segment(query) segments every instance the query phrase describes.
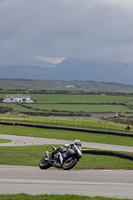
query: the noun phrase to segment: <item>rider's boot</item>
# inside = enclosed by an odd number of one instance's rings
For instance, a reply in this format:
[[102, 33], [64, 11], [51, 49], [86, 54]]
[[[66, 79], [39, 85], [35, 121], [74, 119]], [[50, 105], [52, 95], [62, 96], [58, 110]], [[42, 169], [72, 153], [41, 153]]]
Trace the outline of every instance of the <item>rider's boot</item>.
[[54, 164], [55, 167], [57, 168], [61, 168], [61, 164], [55, 161]]

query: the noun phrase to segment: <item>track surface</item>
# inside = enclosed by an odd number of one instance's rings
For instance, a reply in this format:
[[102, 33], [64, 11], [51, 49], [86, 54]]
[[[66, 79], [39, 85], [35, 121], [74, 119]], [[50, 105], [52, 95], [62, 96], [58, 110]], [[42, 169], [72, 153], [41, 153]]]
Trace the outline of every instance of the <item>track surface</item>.
[[[12, 166], [6, 166], [0, 165], [0, 194], [7, 194], [26, 193], [34, 195], [37, 194], [72, 194], [92, 196], [99, 196], [112, 197], [133, 199], [133, 170], [126, 171], [114, 170], [72, 170], [68, 171], [53, 169], [44, 170], [40, 170], [39, 167]], [[61, 144], [70, 143], [71, 141], [60, 140], [52, 139], [24, 137], [18, 136], [9, 135], [5, 135], [1, 134], [0, 138], [14, 140], [10, 143], [0, 144], [0, 146], [17, 146], [32, 145], [55, 144]], [[127, 147], [123, 146], [111, 145], [92, 143], [83, 142], [83, 147], [94, 148], [99, 148], [103, 149], [110, 150], [126, 151], [133, 152], [133, 147]]]
[[[24, 146], [35, 145], [52, 144], [62, 144], [62, 145], [67, 143], [69, 144], [73, 142], [74, 141], [66, 140], [52, 139], [44, 138], [30, 137], [20, 136], [8, 135], [0, 134], [0, 139], [9, 139], [13, 141], [9, 143], [1, 143], [0, 146]], [[97, 148], [105, 150], [124, 151], [127, 152], [133, 152], [133, 147], [122, 146], [118, 145], [112, 145], [97, 143], [82, 142], [82, 146], [84, 147], [91, 148]]]
[[34, 195], [39, 194], [72, 194], [92, 196], [104, 196], [108, 197], [127, 198], [133, 199], [133, 171], [124, 171], [102, 170], [72, 170], [68, 171], [53, 169], [45, 170], [41, 170], [37, 167], [33, 167], [11, 166], [0, 166], [0, 194], [7, 194], [26, 193]]

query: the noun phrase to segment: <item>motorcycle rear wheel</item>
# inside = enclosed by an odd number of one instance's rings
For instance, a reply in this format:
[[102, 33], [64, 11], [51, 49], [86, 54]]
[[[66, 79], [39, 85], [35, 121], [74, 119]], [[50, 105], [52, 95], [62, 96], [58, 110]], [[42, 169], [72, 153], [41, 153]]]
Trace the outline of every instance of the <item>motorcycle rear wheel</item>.
[[64, 170], [68, 170], [74, 167], [78, 161], [78, 158], [76, 157], [70, 157], [66, 159], [63, 164], [63, 168]]
[[43, 157], [39, 164], [39, 167], [42, 169], [47, 169], [52, 166], [48, 160], [47, 161], [45, 156], [44, 159]]

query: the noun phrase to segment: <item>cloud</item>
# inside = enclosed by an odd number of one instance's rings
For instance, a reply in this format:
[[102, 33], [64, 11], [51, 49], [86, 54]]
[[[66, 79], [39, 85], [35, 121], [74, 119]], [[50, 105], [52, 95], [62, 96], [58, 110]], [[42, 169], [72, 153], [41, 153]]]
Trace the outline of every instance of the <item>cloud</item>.
[[133, 17], [133, 0], [66, 0], [25, 0], [21, 1], [15, 0], [0, 0], [0, 55], [18, 55], [36, 57], [34, 56], [60, 58], [65, 57], [80, 58], [102, 60], [127, 61], [133, 61], [132, 55], [133, 43], [133, 29], [132, 25]]
[[125, 0], [127, 1], [123, 0], [110, 0], [112, 1], [106, 0], [101, 0], [100, 2], [103, 4], [115, 7], [115, 8], [125, 10], [123, 11], [128, 11], [128, 12], [132, 10], [133, 8], [132, 9], [133, 3], [133, 1], [131, 0]]

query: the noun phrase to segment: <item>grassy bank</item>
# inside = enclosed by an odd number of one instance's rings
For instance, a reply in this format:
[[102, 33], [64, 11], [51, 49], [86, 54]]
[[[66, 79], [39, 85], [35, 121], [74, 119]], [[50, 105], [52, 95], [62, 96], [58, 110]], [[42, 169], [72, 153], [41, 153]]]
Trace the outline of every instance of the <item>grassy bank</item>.
[[[32, 145], [34, 146], [15, 147], [0, 147], [0, 165], [11, 165], [30, 166], [37, 166], [39, 165], [39, 161], [45, 156], [45, 150], [52, 151], [51, 145], [44, 145], [36, 146]], [[112, 156], [93, 155], [91, 154], [83, 154], [82, 158], [77, 164], [75, 167], [75, 169], [121, 169], [133, 169], [133, 161], [116, 157]], [[56, 146], [58, 145], [53, 145]]]
[[[40, 117], [28, 116], [24, 116], [16, 115], [18, 116], [12, 115], [14, 116], [8, 116], [0, 115], [0, 121], [18, 122], [38, 124], [49, 125], [58, 126], [71, 127], [82, 128], [93, 129], [106, 130], [124, 132], [133, 132], [133, 126], [130, 126], [130, 130], [126, 131], [125, 129], [127, 125], [125, 124], [116, 123], [108, 121], [98, 119], [84, 118], [73, 118], [49, 117]], [[103, 115], [104, 117], [104, 114]]]
[[50, 129], [45, 129], [28, 127], [18, 126], [0, 125], [1, 133], [2, 134], [16, 135], [23, 136], [37, 137], [46, 138], [60, 139], [69, 140], [73, 140], [78, 139], [85, 142], [93, 142], [98, 143], [111, 144], [127, 146], [132, 146], [133, 144], [133, 136], [132, 138], [127, 136], [126, 137], [113, 135], [109, 135], [92, 133], [83, 132], [73, 131], [62, 130]]

